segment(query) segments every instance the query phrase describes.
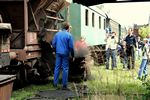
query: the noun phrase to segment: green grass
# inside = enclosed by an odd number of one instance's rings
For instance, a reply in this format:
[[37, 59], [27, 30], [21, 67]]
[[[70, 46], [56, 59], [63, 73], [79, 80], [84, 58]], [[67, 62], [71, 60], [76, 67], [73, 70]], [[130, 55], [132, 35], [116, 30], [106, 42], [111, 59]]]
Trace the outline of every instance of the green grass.
[[35, 93], [42, 90], [54, 89], [51, 83], [47, 84], [41, 85], [31, 85], [26, 87], [19, 90], [13, 91], [12, 95], [11, 100], [24, 100], [31, 97], [34, 97]]
[[142, 94], [146, 92], [145, 89], [145, 87], [143, 87], [142, 82], [139, 80], [137, 80], [133, 79], [137, 76], [137, 72], [135, 71], [124, 71], [120, 69], [112, 70], [107, 70], [103, 68], [99, 68], [101, 67], [103, 66], [101, 66], [98, 68], [93, 67], [92, 70], [96, 70], [92, 72], [94, 77], [97, 79], [95, 80], [85, 82], [88, 86], [92, 92], [100, 92], [107, 93], [124, 94], [129, 94], [133, 93], [135, 94], [139, 93], [137, 94]]
[[[95, 93], [102, 93], [111, 94], [124, 95], [135, 94], [133, 95], [145, 94], [147, 93], [146, 86], [145, 88], [142, 84], [142, 81], [135, 79], [136, 76], [137, 78], [138, 69], [139, 71], [139, 66], [140, 62], [138, 60], [136, 63], [136, 66], [134, 70], [126, 71], [128, 70], [122, 70], [122, 64], [118, 63], [118, 65], [117, 69], [113, 70], [107, 70], [106, 71], [105, 66], [92, 66], [91, 69], [91, 73], [95, 80], [91, 80], [84, 82], [83, 83], [83, 84], [87, 84], [90, 91], [90, 92]], [[36, 92], [42, 90], [54, 89], [53, 88], [52, 83], [48, 83], [50, 84], [42, 85], [31, 85], [19, 90], [13, 92], [11, 99], [12, 100], [24, 100], [24, 99], [29, 97], [33, 97]], [[150, 79], [149, 76], [148, 78]]]
[[95, 79], [95, 80], [85, 82], [85, 84], [87, 84], [91, 92], [106, 93], [113, 94], [111, 93], [116, 94], [144, 94], [148, 91], [146, 89], [142, 84], [143, 82], [139, 80], [135, 79], [136, 76], [137, 78], [138, 69], [139, 71], [139, 66], [140, 62], [138, 61], [137, 60], [135, 69], [131, 70], [123, 70], [122, 64], [119, 63], [117, 69], [113, 70], [109, 69], [111, 70], [106, 70], [104, 66], [102, 66], [92, 67], [92, 74]]

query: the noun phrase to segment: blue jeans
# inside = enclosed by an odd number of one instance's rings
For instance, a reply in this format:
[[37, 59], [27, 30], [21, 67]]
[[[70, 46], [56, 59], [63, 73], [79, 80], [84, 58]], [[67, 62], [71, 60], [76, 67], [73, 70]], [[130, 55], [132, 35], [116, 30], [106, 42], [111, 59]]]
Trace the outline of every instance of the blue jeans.
[[61, 67], [62, 69], [62, 82], [63, 86], [67, 86], [68, 81], [68, 77], [69, 63], [69, 57], [61, 54], [56, 54], [56, 63], [54, 73], [54, 85], [56, 86], [58, 84], [59, 78], [59, 74]]
[[143, 72], [146, 76], [148, 74], [147, 70], [148, 60], [146, 59], [142, 59], [142, 60], [139, 71], [138, 76], [138, 77], [142, 78], [142, 74]]
[[112, 70], [115, 66], [116, 68], [116, 50], [114, 49], [107, 49], [106, 54], [106, 68], [109, 69], [109, 60], [111, 55], [112, 62], [111, 66], [112, 64]]

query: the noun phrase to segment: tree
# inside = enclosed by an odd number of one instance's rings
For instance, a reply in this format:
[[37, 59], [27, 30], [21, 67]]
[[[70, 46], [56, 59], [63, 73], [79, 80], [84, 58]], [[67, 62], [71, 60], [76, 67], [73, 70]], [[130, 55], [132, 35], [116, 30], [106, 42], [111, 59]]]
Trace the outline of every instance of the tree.
[[141, 38], [144, 38], [149, 37], [150, 33], [150, 26], [142, 26], [144, 27], [140, 27], [139, 32], [140, 37], [141, 35]]

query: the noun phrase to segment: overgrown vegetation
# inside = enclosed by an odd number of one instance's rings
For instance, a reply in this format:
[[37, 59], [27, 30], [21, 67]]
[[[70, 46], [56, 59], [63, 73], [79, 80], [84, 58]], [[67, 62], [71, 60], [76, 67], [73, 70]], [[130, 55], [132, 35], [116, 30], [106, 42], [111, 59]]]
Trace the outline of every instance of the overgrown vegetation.
[[[121, 96], [125, 96], [129, 99], [125, 99], [126, 100], [130, 100], [129, 98], [128, 95], [132, 95], [133, 100], [148, 100], [146, 99], [142, 99], [144, 98], [140, 96], [142, 95], [146, 95], [147, 93], [147, 97], [150, 96], [150, 80], [149, 76], [148, 78], [145, 82], [139, 81], [141, 80], [136, 79], [139, 67], [139, 62], [136, 62], [136, 66], [134, 70], [123, 70], [122, 64], [119, 63], [117, 68], [113, 70], [106, 70], [104, 66], [95, 66], [91, 67], [91, 73], [94, 78], [94, 80], [89, 80], [85, 82], [82, 82], [82, 84], [86, 84], [88, 86], [89, 92], [93, 94], [88, 96], [88, 100], [94, 100], [90, 98], [99, 98], [100, 94], [107, 94], [108, 97], [113, 98], [118, 98], [118, 97], [114, 95], [120, 95], [119, 99], [112, 99], [115, 100], [125, 100], [120, 98], [124, 98]], [[54, 89], [51, 82], [49, 84], [43, 85], [31, 85], [19, 90], [13, 92], [11, 100], [23, 100], [26, 98], [33, 97], [36, 92], [42, 90]], [[96, 100], [100, 100], [98, 99], [93, 99]], [[133, 97], [134, 94], [134, 99]], [[101, 99], [104, 100], [106, 99]]]
[[149, 36], [150, 34], [150, 26], [144, 26], [140, 28], [139, 31], [139, 35], [143, 38], [145, 38]]

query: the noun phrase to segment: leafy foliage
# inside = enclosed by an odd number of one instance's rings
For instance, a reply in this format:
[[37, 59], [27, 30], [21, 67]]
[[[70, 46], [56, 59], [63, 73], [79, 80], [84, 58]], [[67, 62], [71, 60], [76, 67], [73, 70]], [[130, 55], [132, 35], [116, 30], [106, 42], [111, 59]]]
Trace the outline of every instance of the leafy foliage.
[[150, 34], [150, 26], [144, 26], [140, 28], [139, 31], [139, 35], [143, 38], [145, 38], [149, 36]]

